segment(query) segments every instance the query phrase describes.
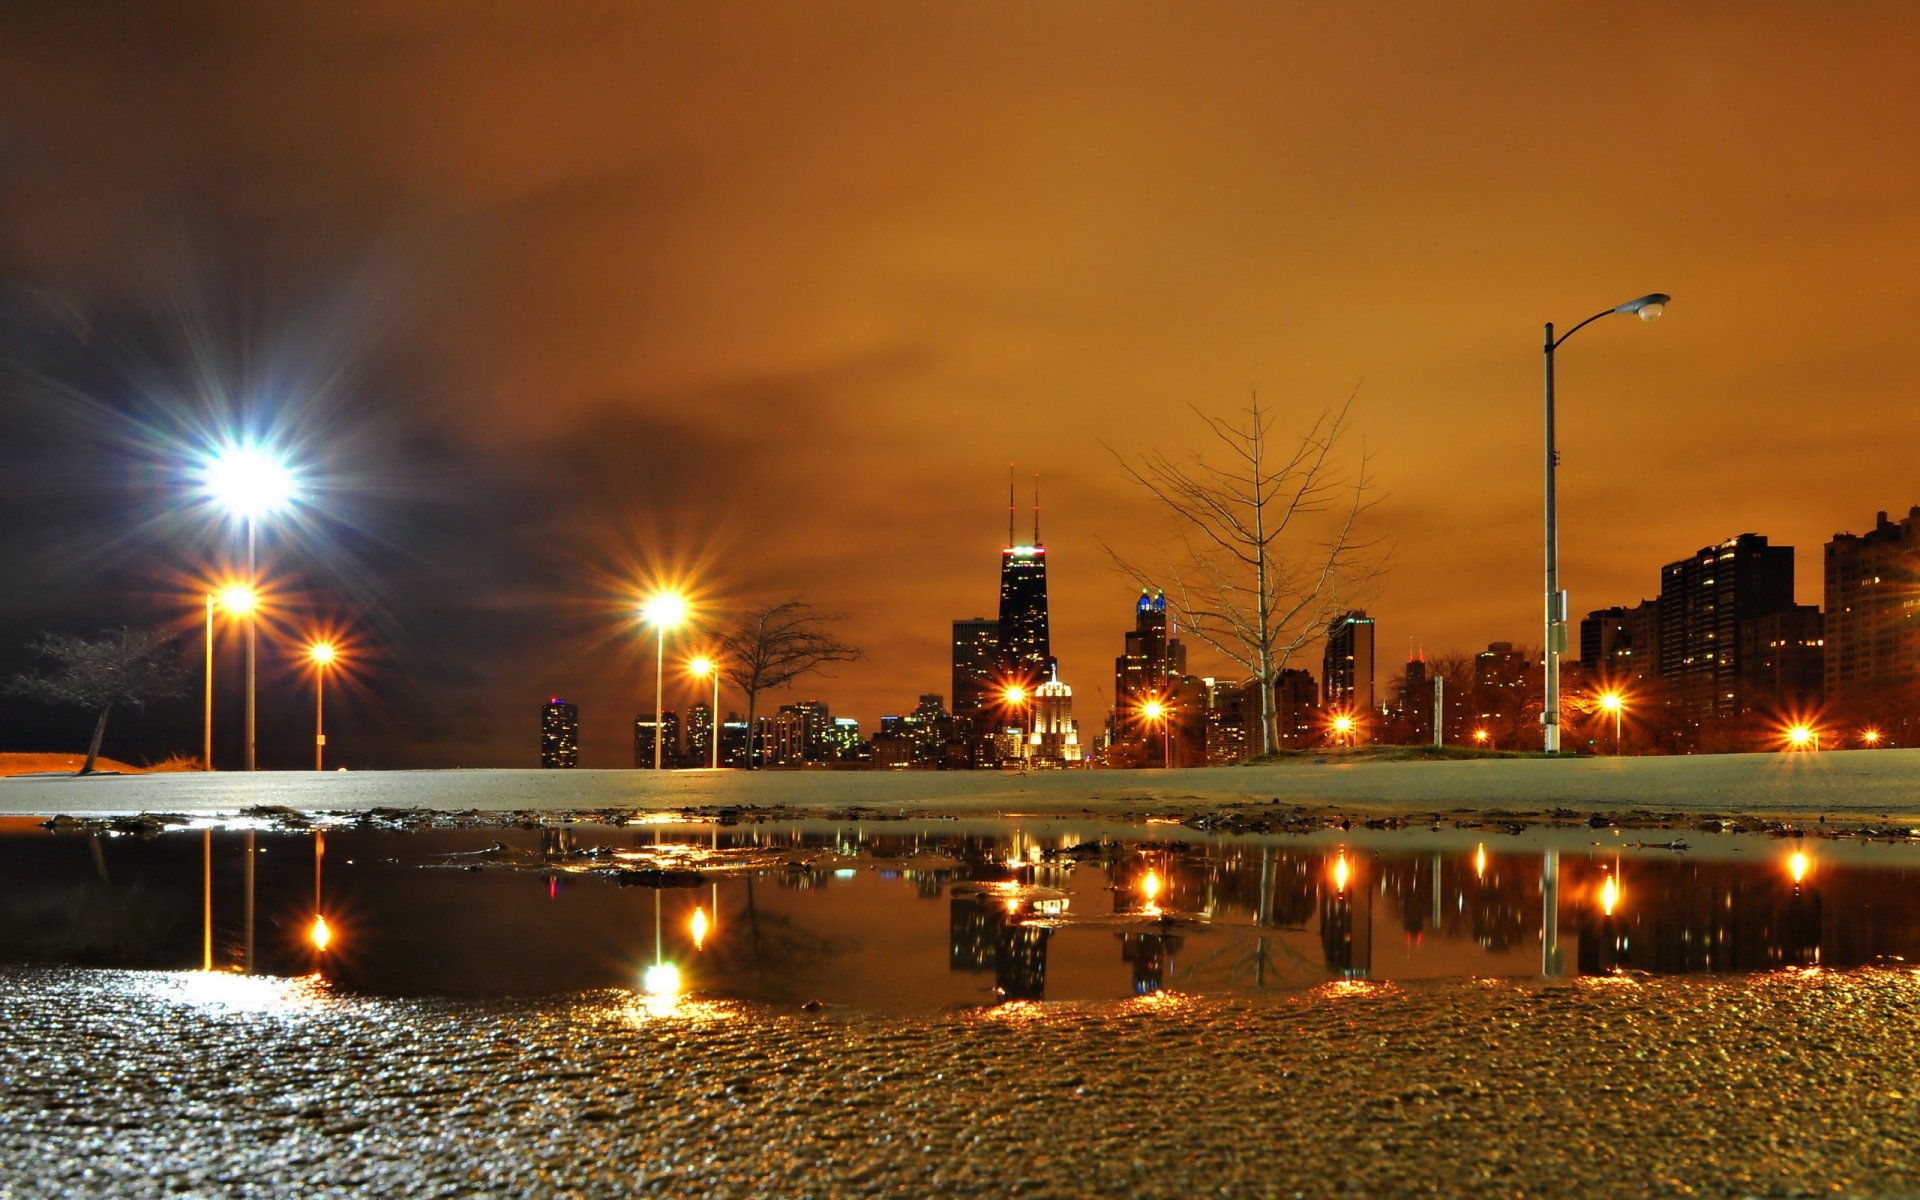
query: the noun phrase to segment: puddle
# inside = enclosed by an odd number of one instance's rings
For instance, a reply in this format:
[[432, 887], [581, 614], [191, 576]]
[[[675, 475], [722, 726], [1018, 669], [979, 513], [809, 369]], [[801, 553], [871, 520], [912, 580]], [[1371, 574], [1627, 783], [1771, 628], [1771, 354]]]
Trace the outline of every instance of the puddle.
[[1645, 973], [1681, 975], [1912, 961], [1920, 957], [1920, 856], [1910, 845], [1653, 831], [1531, 830], [1515, 836], [1456, 831], [1228, 837], [1181, 829], [1057, 819], [1040, 821], [769, 822], [742, 826], [678, 823], [398, 832], [183, 829], [152, 836], [44, 831], [17, 821], [0, 828], [0, 961], [309, 976], [346, 991], [399, 996], [503, 996], [655, 988], [704, 997], [875, 1010], [924, 1010], [1020, 1000], [1098, 1000], [1163, 992], [1222, 994], [1309, 989], [1334, 982]]

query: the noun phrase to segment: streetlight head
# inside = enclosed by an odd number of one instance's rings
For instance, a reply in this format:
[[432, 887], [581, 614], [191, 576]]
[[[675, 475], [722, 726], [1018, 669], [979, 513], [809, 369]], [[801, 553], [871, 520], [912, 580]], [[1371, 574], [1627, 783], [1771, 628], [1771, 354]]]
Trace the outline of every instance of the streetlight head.
[[257, 597], [252, 588], [241, 584], [234, 584], [221, 589], [218, 597], [221, 607], [231, 614], [241, 616], [250, 615], [257, 606]]
[[216, 505], [234, 516], [250, 520], [270, 515], [291, 505], [295, 497], [296, 483], [292, 470], [282, 457], [261, 445], [250, 443], [230, 443], [215, 451], [202, 467], [202, 490]]
[[1164, 704], [1158, 700], [1148, 700], [1141, 705], [1140, 710], [1141, 715], [1148, 720], [1158, 720], [1167, 712]]
[[1670, 295], [1662, 293], [1653, 293], [1635, 299], [1617, 307], [1615, 313], [1627, 315], [1637, 315], [1644, 321], [1653, 321], [1663, 314], [1665, 305], [1671, 301]]
[[1004, 696], [1007, 702], [1016, 705], [1023, 703], [1027, 697], [1026, 689], [1018, 685], [1013, 685], [1005, 689]]
[[336, 649], [331, 642], [314, 642], [309, 648], [309, 656], [311, 661], [318, 666], [324, 667], [333, 663], [336, 658]]
[[646, 622], [662, 629], [676, 627], [685, 619], [688, 608], [685, 598], [673, 592], [662, 592], [648, 599], [642, 607], [641, 614]]
[[713, 674], [717, 666], [711, 658], [704, 656], [693, 658], [688, 666], [689, 673], [698, 678], [705, 678]]

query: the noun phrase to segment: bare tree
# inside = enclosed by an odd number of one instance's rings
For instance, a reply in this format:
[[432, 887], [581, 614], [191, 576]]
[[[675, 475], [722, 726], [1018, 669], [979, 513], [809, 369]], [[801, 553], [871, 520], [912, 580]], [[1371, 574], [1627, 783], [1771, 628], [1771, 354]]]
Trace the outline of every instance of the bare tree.
[[76, 774], [85, 775], [94, 770], [110, 712], [117, 705], [143, 706], [147, 701], [173, 697], [183, 690], [187, 675], [185, 664], [174, 651], [172, 634], [161, 629], [135, 630], [123, 629], [105, 631], [95, 639], [46, 632], [30, 643], [30, 649], [52, 663], [45, 674], [20, 674], [8, 681], [7, 691], [33, 698], [99, 712], [85, 762]]
[[1294, 444], [1275, 447], [1271, 433], [1276, 419], [1254, 393], [1240, 420], [1220, 419], [1193, 408], [1225, 452], [1223, 467], [1197, 456], [1178, 462], [1155, 450], [1132, 462], [1109, 448], [1129, 478], [1150, 495], [1172, 518], [1183, 554], [1163, 572], [1147, 571], [1108, 549], [1117, 566], [1144, 586], [1161, 588], [1183, 629], [1253, 675], [1261, 691], [1262, 753], [1272, 753], [1279, 743], [1272, 685], [1297, 651], [1322, 636], [1331, 617], [1348, 605], [1355, 589], [1378, 569], [1371, 544], [1357, 539], [1357, 525], [1374, 501], [1364, 452], [1351, 467], [1343, 467], [1333, 456], [1348, 431], [1352, 401], [1318, 415]]
[[807, 674], [819, 671], [828, 664], [857, 660], [862, 651], [838, 640], [826, 627], [827, 623], [845, 619], [842, 614], [822, 613], [801, 599], [791, 598], [741, 616], [720, 638], [724, 671], [730, 683], [745, 694], [747, 702], [747, 761], [749, 770], [757, 766], [754, 746], [757, 697], [762, 690], [778, 689]]

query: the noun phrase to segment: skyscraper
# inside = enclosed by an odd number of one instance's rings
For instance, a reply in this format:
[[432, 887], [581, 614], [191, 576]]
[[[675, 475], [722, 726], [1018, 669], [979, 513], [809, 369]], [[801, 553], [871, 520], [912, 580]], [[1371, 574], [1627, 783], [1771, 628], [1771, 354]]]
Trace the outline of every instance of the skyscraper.
[[554, 697], [543, 707], [541, 747], [541, 767], [547, 769], [573, 768], [577, 766], [578, 744], [578, 710], [576, 705]]
[[1115, 660], [1115, 704], [1117, 712], [1127, 715], [1148, 697], [1166, 698], [1177, 680], [1186, 674], [1186, 652], [1179, 640], [1171, 635], [1165, 595], [1143, 589], [1135, 606], [1135, 629], [1124, 637], [1124, 653]]
[[1374, 685], [1375, 665], [1374, 656], [1374, 620], [1361, 610], [1352, 610], [1334, 619], [1329, 627], [1323, 659], [1322, 694], [1325, 707], [1350, 709], [1353, 713], [1371, 716], [1377, 711]]
[[1053, 677], [1055, 665], [1050, 649], [1046, 571], [1046, 550], [1040, 539], [1039, 510], [1036, 485], [1033, 538], [1030, 544], [1015, 544], [1015, 506], [1010, 478], [1008, 545], [1003, 549], [1000, 576], [1000, 599], [997, 635], [998, 669], [1009, 680], [1022, 682], [1030, 689]]

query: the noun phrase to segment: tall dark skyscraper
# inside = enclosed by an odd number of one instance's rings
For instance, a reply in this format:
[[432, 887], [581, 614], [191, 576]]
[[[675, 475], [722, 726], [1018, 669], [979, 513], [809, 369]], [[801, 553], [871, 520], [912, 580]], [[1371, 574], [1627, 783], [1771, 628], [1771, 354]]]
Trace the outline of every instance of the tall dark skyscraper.
[[571, 768], [577, 767], [578, 745], [578, 710], [575, 704], [556, 698], [551, 699], [543, 708], [541, 745], [541, 767], [548, 769]]
[[1033, 538], [1031, 544], [1015, 544], [1015, 502], [1010, 478], [1008, 546], [1002, 552], [997, 647], [1000, 670], [1010, 679], [1024, 680], [1029, 688], [1054, 677], [1055, 665], [1050, 649], [1046, 571], [1046, 550], [1040, 539], [1038, 498], [1036, 485]]

